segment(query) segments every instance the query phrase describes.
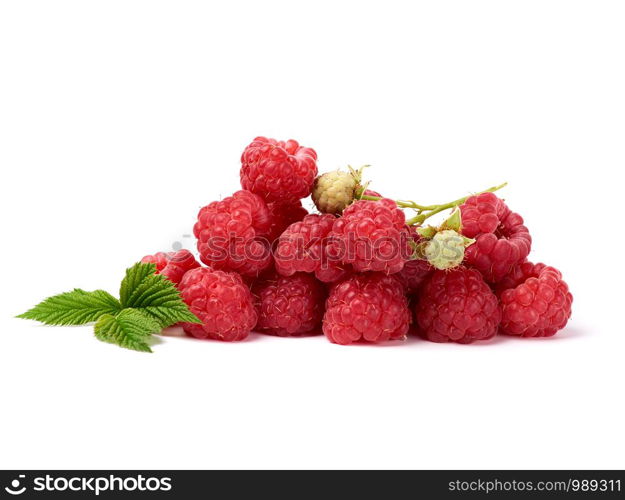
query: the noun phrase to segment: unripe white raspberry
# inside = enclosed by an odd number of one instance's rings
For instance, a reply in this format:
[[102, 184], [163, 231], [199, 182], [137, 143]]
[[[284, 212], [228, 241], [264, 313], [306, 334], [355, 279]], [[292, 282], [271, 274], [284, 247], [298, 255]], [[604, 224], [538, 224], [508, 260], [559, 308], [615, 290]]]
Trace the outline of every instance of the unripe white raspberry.
[[433, 267], [443, 270], [450, 269], [459, 266], [463, 261], [466, 246], [470, 245], [473, 241], [459, 234], [453, 230], [444, 230], [436, 233], [432, 239], [425, 244], [424, 251], [424, 255], [428, 261]]
[[356, 191], [360, 186], [360, 171], [351, 169], [347, 172], [337, 170], [325, 173], [315, 179], [312, 194], [313, 201], [320, 212], [338, 215], [350, 204], [354, 201]]

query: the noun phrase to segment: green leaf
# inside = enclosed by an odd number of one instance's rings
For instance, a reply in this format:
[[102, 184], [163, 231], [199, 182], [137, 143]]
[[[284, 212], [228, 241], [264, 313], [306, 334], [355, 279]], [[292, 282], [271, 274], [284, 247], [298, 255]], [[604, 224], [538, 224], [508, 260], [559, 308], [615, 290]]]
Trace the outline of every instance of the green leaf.
[[95, 321], [95, 336], [100, 340], [138, 351], [151, 352], [148, 341], [152, 333], [158, 333], [163, 328], [179, 322], [202, 323], [199, 319], [190, 311], [173, 283], [163, 276], [156, 274], [156, 266], [151, 263], [138, 263], [127, 270], [120, 288], [120, 301], [101, 289], [91, 292], [78, 289], [46, 299], [41, 303], [18, 317], [36, 320], [52, 325], [79, 325]]
[[444, 221], [440, 227], [440, 230], [453, 230], [459, 233], [461, 230], [462, 226], [461, 211], [456, 208], [450, 216]]
[[152, 263], [138, 263], [126, 270], [126, 274], [121, 283], [120, 292], [120, 301], [123, 307], [130, 307], [129, 302], [130, 298], [140, 284], [149, 276], [156, 274], [156, 265]]
[[468, 238], [462, 235], [461, 234], [465, 248], [467, 248], [476, 242], [476, 240], [471, 238]]
[[26, 312], [16, 317], [34, 320], [50, 325], [81, 325], [96, 321], [104, 314], [115, 314], [121, 310], [120, 302], [106, 291], [100, 290], [89, 292], [79, 289], [50, 297]]
[[420, 227], [416, 230], [422, 237], [427, 239], [431, 239], [436, 235], [437, 231], [437, 229], [431, 226], [423, 226], [425, 227]]
[[151, 264], [143, 264], [139, 263], [127, 270], [126, 276], [122, 282], [120, 293], [122, 306], [139, 309], [158, 321], [163, 328], [179, 322], [202, 323], [190, 310], [182, 299], [179, 292], [171, 281], [161, 275], [155, 274], [155, 266]]
[[116, 315], [106, 314], [101, 317], [96, 324], [94, 329], [96, 338], [102, 341], [118, 345], [125, 348], [145, 352], [152, 352], [147, 342], [152, 333], [160, 332], [160, 323], [139, 310], [133, 309], [124, 309]]
[[185, 322], [201, 324], [202, 322], [199, 318], [190, 311], [184, 302], [182, 305], [173, 307], [149, 306], [139, 309], [149, 315], [160, 323], [162, 329], [180, 322]]

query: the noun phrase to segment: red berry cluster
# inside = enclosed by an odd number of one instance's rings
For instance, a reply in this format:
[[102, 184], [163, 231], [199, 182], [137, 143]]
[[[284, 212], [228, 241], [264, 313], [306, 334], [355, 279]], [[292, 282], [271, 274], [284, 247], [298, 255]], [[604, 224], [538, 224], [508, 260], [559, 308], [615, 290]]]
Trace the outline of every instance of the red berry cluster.
[[[243, 340], [252, 331], [280, 336], [310, 335], [322, 332], [332, 343], [343, 344], [404, 339], [411, 331], [430, 341], [466, 343], [488, 340], [499, 334], [533, 337], [548, 337], [563, 329], [571, 315], [572, 296], [559, 271], [552, 267], [528, 262], [532, 240], [521, 216], [514, 212], [492, 190], [443, 205], [424, 205], [385, 198], [361, 185], [360, 170], [329, 172], [317, 178], [317, 153], [293, 140], [281, 141], [258, 136], [243, 150], [240, 173], [242, 190], [202, 208], [193, 229], [202, 266], [187, 249], [144, 257], [143, 261], [156, 263], [157, 271], [175, 283], [188, 307], [204, 324], [182, 324], [187, 335], [227, 341]], [[456, 211], [438, 228], [423, 225], [424, 220], [448, 208]], [[300, 201], [311, 195], [320, 213], [308, 213]], [[403, 208], [415, 209], [417, 215], [406, 220]]]

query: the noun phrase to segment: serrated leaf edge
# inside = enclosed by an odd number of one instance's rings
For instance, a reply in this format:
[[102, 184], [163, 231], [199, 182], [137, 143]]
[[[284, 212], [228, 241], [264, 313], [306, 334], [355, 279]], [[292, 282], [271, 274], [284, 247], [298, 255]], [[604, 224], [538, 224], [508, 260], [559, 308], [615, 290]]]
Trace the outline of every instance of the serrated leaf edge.
[[[115, 314], [121, 311], [122, 307], [119, 301], [109, 293], [103, 290], [86, 291], [78, 288], [75, 288], [69, 292], [65, 292], [48, 297], [36, 305], [25, 312], [16, 316], [16, 318], [38, 321], [46, 325], [63, 326], [74, 326], [83, 325], [97, 321], [103, 314]], [[76, 294], [83, 299], [92, 298], [99, 302], [98, 307], [78, 307], [71, 308], [72, 294]], [[62, 310], [58, 310], [58, 304], [52, 303], [55, 301], [65, 300], [71, 305]], [[78, 317], [80, 319], [72, 319], [71, 314]], [[48, 311], [44, 310], [49, 307]]]

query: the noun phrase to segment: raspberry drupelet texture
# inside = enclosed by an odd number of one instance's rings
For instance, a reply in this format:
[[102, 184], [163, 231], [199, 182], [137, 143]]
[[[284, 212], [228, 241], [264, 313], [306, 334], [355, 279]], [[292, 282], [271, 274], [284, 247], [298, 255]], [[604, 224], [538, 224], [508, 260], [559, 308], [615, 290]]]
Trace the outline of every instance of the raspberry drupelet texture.
[[269, 278], [257, 281], [252, 289], [258, 316], [257, 331], [280, 336], [286, 336], [319, 333], [324, 310], [325, 290], [323, 284], [309, 274], [297, 273], [287, 277], [275, 274]]
[[409, 232], [405, 222], [405, 217], [403, 211], [399, 209], [394, 201], [389, 199], [382, 199], [378, 201], [357, 200], [345, 209], [342, 216], [336, 220], [330, 233], [329, 255], [334, 259], [339, 260], [345, 264], [351, 264], [356, 272], [377, 271], [392, 274], [401, 271], [412, 252], [409, 243]]
[[151, 263], [155, 264], [157, 273], [160, 273], [165, 267], [169, 261], [172, 256], [174, 252], [158, 252], [152, 255], [147, 255], [142, 258], [140, 262], [145, 263]]
[[189, 250], [184, 249], [173, 252], [159, 252], [153, 255], [149, 255], [142, 258], [140, 262], [149, 263], [153, 263], [156, 265], [157, 273], [163, 275], [176, 285], [178, 285], [186, 272], [192, 269], [201, 267]]
[[408, 332], [411, 316], [402, 286], [395, 277], [379, 273], [366, 273], [354, 275], [332, 287], [326, 305], [326, 310], [323, 320], [323, 332], [331, 342], [344, 345], [359, 341], [378, 342], [404, 338]]
[[[311, 196], [314, 203], [320, 212], [329, 214], [340, 215], [344, 209], [354, 201], [362, 190], [363, 186], [361, 184], [363, 168], [359, 169], [354, 169], [348, 166], [348, 171], [337, 170], [324, 173], [315, 179]], [[371, 196], [381, 196], [373, 191], [366, 190], [363, 194]]]
[[527, 279], [538, 275], [546, 265], [541, 263], [534, 264], [525, 259], [525, 261], [514, 266], [507, 275], [506, 275], [493, 287], [497, 295], [500, 296], [505, 290], [514, 288], [522, 283]]
[[375, 191], [368, 189], [366, 189], [362, 194], [367, 196], [371, 196], [383, 198], [383, 196], [379, 193]]
[[354, 200], [355, 192], [358, 182], [354, 175], [350, 172], [346, 172], [339, 170], [328, 172], [316, 178], [314, 184], [312, 192], [312, 199], [316, 207], [323, 213], [334, 214], [338, 215]]
[[297, 272], [315, 273], [318, 279], [325, 282], [333, 282], [343, 278], [350, 272], [349, 267], [336, 260], [330, 259], [327, 253], [329, 240], [328, 236], [336, 220], [335, 216], [328, 214], [309, 214], [301, 221], [290, 225], [283, 233], [278, 240], [274, 254], [276, 269], [282, 276], [290, 276]]
[[270, 267], [272, 263], [271, 249], [267, 237], [271, 228], [272, 220], [268, 207], [262, 198], [248, 191], [241, 190], [222, 200], [213, 202], [201, 209], [194, 230], [201, 259], [204, 263], [214, 268], [238, 272], [244, 276], [255, 277]]
[[460, 208], [462, 216], [462, 234], [470, 238], [474, 238], [476, 242], [467, 248], [465, 254], [465, 261], [468, 265], [477, 269], [482, 273], [485, 279], [491, 283], [496, 283], [509, 273], [514, 266], [524, 261], [531, 249], [531, 237], [527, 229], [523, 224], [523, 218], [510, 210], [504, 202], [493, 193], [487, 192], [469, 198]]
[[[432, 274], [435, 270], [427, 260], [419, 258], [412, 258], [406, 262], [402, 270], [394, 275], [403, 285], [406, 294], [412, 295], [418, 292], [422, 285]], [[421, 235], [417, 232], [418, 227], [409, 226], [409, 239], [413, 248], [417, 248], [424, 240]]]
[[394, 275], [402, 283], [406, 294], [413, 294], [419, 291], [419, 290], [424, 283], [432, 274], [435, 270], [429, 263], [428, 261], [420, 259], [414, 259], [406, 262], [402, 270]]
[[[541, 264], [534, 264], [527, 262], [515, 267], [509, 275], [501, 282], [500, 297], [502, 308], [502, 319], [500, 331], [506, 334], [527, 337], [549, 337], [565, 327], [571, 315], [573, 297], [569, 291], [567, 284], [563, 281], [561, 273], [557, 269]], [[503, 286], [510, 287], [502, 291]]]
[[311, 192], [314, 180], [317, 174], [317, 154], [313, 149], [300, 146], [296, 140], [280, 141], [263, 137], [256, 137], [245, 149], [241, 158], [240, 180], [243, 188], [259, 195], [267, 201], [278, 201], [291, 202], [307, 197]]
[[477, 270], [461, 267], [457, 267], [448, 271], [437, 270], [423, 286], [416, 307], [416, 317], [420, 333], [429, 340], [436, 342], [447, 342], [470, 343], [474, 341], [490, 339], [496, 334], [501, 318], [501, 311], [496, 297]]
[[287, 227], [294, 223], [302, 220], [308, 213], [306, 209], [302, 206], [301, 201], [299, 201], [284, 203], [286, 202], [271, 202], [267, 204], [271, 220], [271, 224], [268, 233], [268, 238], [270, 242], [275, 241], [284, 231]]
[[179, 288], [183, 299], [191, 310], [204, 324], [182, 323], [183, 328], [188, 335], [202, 339], [212, 339], [226, 341], [234, 341], [243, 340], [255, 326], [257, 321], [257, 315], [250, 290], [243, 282], [240, 276], [235, 273], [221, 271], [208, 268], [197, 268], [186, 273], [180, 284]]
[[321, 268], [315, 271], [315, 277], [321, 281], [328, 284], [332, 284], [342, 280], [353, 274], [353, 268], [348, 264], [344, 264], [338, 261], [326, 258], [326, 262], [322, 264]]

